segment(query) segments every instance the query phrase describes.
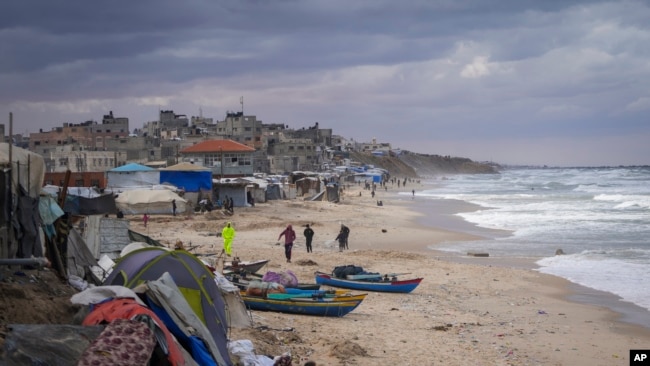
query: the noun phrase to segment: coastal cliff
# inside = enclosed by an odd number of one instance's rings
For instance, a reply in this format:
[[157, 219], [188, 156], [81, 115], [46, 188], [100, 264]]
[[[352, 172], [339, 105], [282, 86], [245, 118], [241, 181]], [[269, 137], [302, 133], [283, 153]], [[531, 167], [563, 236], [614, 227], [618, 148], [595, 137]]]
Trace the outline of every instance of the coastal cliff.
[[388, 170], [391, 176], [398, 177], [408, 177], [412, 178], [421, 177], [427, 177], [454, 174], [491, 174], [498, 173], [498, 166], [493, 164], [475, 162], [468, 158], [434, 155], [422, 154], [405, 151], [397, 156], [375, 156], [369, 153], [351, 152], [350, 158], [359, 162]]

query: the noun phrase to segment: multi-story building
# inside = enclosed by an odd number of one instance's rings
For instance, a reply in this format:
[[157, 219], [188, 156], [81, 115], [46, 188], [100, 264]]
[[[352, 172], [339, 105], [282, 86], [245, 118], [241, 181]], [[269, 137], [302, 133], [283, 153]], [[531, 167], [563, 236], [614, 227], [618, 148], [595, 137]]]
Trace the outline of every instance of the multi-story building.
[[391, 149], [391, 143], [378, 143], [375, 137], [370, 143], [356, 143], [355, 150], [362, 152], [372, 153], [376, 153], [378, 152], [383, 153], [387, 156]]
[[127, 160], [127, 154], [123, 151], [88, 150], [77, 144], [57, 147], [49, 155], [46, 160], [46, 172], [65, 172], [69, 170], [72, 172], [104, 172], [111, 169], [125, 164]]
[[30, 133], [29, 150], [47, 156], [58, 147], [71, 144], [77, 144], [88, 150], [102, 150], [106, 149], [105, 139], [124, 137], [129, 135], [129, 125], [128, 118], [114, 118], [112, 111], [109, 114], [104, 116], [101, 125], [95, 121], [87, 121], [79, 124], [63, 123], [63, 127], [56, 127], [49, 131], [45, 132], [41, 129], [38, 133]]
[[[161, 159], [161, 149], [157, 138], [149, 137], [139, 137], [129, 136], [127, 137], [114, 138], [105, 141], [106, 145], [108, 151], [118, 151], [126, 155], [126, 161], [142, 164], [152, 161]], [[119, 164], [116, 166], [120, 166], [124, 164]]]
[[320, 165], [319, 156], [320, 158], [320, 149], [308, 138], [287, 138], [283, 134], [279, 134], [279, 138], [277, 142], [269, 143], [268, 150], [270, 165], [270, 173], [283, 173], [298, 170], [318, 170]]
[[221, 178], [248, 176], [252, 176], [254, 171], [253, 155], [256, 149], [232, 140], [207, 140], [185, 148], [179, 151], [181, 161], [212, 169], [212, 175]]
[[262, 121], [257, 119], [256, 116], [246, 116], [241, 112], [228, 112], [224, 121], [217, 121], [216, 126], [216, 133], [217, 135], [240, 143], [253, 148], [258, 149], [262, 148], [262, 134], [263, 126]]

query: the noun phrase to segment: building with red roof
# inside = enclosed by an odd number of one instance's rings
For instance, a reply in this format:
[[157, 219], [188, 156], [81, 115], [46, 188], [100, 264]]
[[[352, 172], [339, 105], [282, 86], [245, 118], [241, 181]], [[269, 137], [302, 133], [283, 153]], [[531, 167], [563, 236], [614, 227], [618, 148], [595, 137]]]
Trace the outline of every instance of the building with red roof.
[[253, 157], [255, 149], [235, 141], [226, 139], [227, 140], [208, 140], [200, 142], [179, 151], [182, 162], [186, 162], [211, 169], [213, 176], [221, 178], [231, 177], [252, 176], [254, 171]]

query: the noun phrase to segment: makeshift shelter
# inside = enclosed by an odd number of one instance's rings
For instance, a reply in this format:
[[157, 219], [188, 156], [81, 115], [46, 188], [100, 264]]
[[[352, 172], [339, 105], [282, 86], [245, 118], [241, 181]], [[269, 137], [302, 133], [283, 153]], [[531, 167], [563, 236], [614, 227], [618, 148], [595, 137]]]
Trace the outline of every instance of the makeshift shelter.
[[226, 304], [212, 274], [205, 264], [192, 254], [183, 250], [168, 250], [158, 247], [148, 247], [130, 252], [119, 260], [108, 277], [103, 284], [107, 286], [122, 286], [133, 288], [147, 281], [154, 281], [158, 279], [166, 272], [172, 277], [174, 282], [200, 320], [206, 325], [222, 357], [228, 358], [227, 341], [228, 318], [226, 314]]
[[307, 198], [307, 200], [314, 201], [326, 201], [331, 202], [338, 203], [340, 199], [339, 194], [339, 186], [330, 184], [326, 186], [326, 189], [322, 191], [311, 197]]
[[129, 190], [119, 193], [115, 201], [118, 209], [125, 214], [167, 214], [171, 215], [173, 212], [172, 201], [175, 200], [177, 206], [176, 211], [177, 214], [184, 213], [188, 209], [186, 200], [170, 190], [163, 189], [155, 190], [147, 190], [139, 189], [137, 190]]
[[265, 197], [267, 201], [272, 200], [277, 200], [284, 199], [283, 191], [280, 184], [272, 183], [267, 185]]
[[116, 259], [123, 248], [133, 241], [129, 238], [129, 220], [110, 217], [105, 217], [102, 215], [90, 215], [85, 218], [85, 228], [83, 236], [87, 246], [94, 257], [99, 260], [105, 255], [112, 259]]
[[227, 178], [225, 179], [213, 179], [213, 187], [215, 192], [215, 196], [219, 198], [219, 200], [223, 202], [226, 197], [232, 198], [234, 207], [245, 207], [249, 205], [247, 201], [247, 188], [250, 184], [249, 180], [241, 179], [233, 179]]
[[5, 143], [0, 143], [0, 258], [19, 258], [42, 257], [43, 253], [39, 232], [39, 220], [38, 201], [45, 174], [45, 164], [42, 156], [24, 149]]
[[160, 173], [158, 170], [142, 165], [134, 163], [130, 163], [110, 170], [106, 172], [107, 182], [107, 188], [115, 192], [117, 190], [134, 189], [154, 186], [159, 184], [160, 180]]
[[297, 196], [303, 196], [308, 194], [313, 195], [321, 191], [321, 182], [318, 177], [305, 177], [295, 181], [296, 191]]
[[185, 192], [184, 198], [193, 202], [198, 202], [200, 198], [208, 198], [212, 199], [211, 195], [212, 191], [212, 173], [210, 169], [189, 163], [183, 162], [172, 166], [160, 169], [160, 184], [168, 185], [172, 185], [177, 187]]
[[65, 203], [63, 210], [68, 213], [75, 215], [94, 215], [115, 214], [117, 213], [117, 209], [115, 201], [115, 196], [112, 194], [105, 194], [93, 198], [89, 198], [73, 195], [66, 195]]

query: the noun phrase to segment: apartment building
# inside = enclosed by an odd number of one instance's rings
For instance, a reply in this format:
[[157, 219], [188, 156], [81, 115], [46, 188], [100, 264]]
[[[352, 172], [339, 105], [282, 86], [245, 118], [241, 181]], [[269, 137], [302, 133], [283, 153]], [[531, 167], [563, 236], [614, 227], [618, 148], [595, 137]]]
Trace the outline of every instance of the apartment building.
[[44, 132], [42, 129], [37, 133], [30, 133], [29, 150], [37, 153], [45, 157], [57, 147], [73, 144], [81, 146], [88, 150], [104, 150], [106, 147], [106, 140], [114, 138], [125, 137], [129, 135], [129, 123], [128, 118], [114, 118], [112, 111], [103, 117], [101, 124], [95, 121], [87, 121], [79, 124], [69, 123], [63, 123], [63, 127], [56, 127], [49, 131]]

